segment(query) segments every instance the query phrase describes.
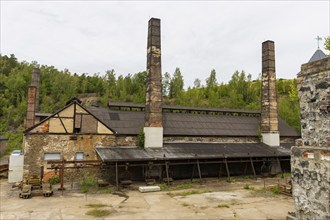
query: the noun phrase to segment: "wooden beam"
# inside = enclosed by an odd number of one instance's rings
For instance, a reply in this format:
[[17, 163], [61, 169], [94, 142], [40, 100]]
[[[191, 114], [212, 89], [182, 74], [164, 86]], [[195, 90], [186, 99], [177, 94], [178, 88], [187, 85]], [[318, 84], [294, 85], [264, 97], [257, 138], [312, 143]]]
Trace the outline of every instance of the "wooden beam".
[[228, 179], [230, 179], [230, 174], [227, 161], [227, 158], [225, 158], [224, 161], [225, 161], [225, 165], [227, 173]]
[[65, 131], [65, 133], [68, 133], [66, 128], [60, 116], [58, 115], [60, 114], [57, 114], [60, 121]]
[[116, 167], [115, 165], [116, 171], [116, 182], [117, 192], [119, 190], [119, 186], [118, 173], [118, 164], [116, 161]]
[[200, 169], [199, 160], [197, 160], [197, 165], [199, 177], [200, 179], [200, 184], [202, 181], [201, 170]]
[[170, 183], [169, 178], [169, 174], [168, 170], [169, 166], [169, 162], [166, 161], [165, 164], [166, 173], [167, 181], [167, 185], [171, 184]]
[[252, 157], [250, 157], [250, 161], [253, 173], [255, 180], [256, 178], [256, 174], [253, 162]]
[[60, 188], [57, 189], [59, 190], [63, 190], [61, 191], [65, 190], [64, 185], [64, 171], [65, 161], [63, 158], [62, 163], [62, 164], [60, 168], [60, 179], [61, 183], [60, 184]]

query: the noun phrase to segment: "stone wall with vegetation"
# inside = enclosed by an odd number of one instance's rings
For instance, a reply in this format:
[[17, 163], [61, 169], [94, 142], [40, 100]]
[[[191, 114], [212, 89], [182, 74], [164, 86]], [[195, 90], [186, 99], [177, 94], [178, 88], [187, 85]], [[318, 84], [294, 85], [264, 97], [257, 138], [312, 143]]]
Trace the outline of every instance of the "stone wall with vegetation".
[[40, 134], [31, 134], [24, 137], [24, 179], [32, 175], [36, 175], [40, 176], [41, 168], [43, 165], [46, 172], [47, 170], [46, 162], [44, 158], [45, 153], [60, 153], [62, 158], [66, 160], [74, 160], [77, 152], [84, 152], [84, 160], [94, 160], [98, 159], [95, 150], [95, 146], [114, 146], [115, 142], [115, 135], [84, 135]]
[[324, 59], [302, 65], [301, 71], [298, 75], [298, 85], [300, 102], [301, 116], [301, 125], [302, 139], [296, 141], [296, 145], [292, 149], [291, 163], [293, 187], [293, 195], [296, 211], [296, 216], [300, 219], [330, 219], [330, 127], [329, 113], [330, 107], [330, 93], [329, 89], [330, 75], [330, 57]]

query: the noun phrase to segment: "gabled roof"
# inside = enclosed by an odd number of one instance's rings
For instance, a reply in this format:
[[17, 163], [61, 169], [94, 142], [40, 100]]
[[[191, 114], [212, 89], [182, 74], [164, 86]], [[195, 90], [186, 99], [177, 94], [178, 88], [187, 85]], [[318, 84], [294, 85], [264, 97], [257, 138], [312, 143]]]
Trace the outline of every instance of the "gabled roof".
[[[100, 123], [107, 127], [111, 132], [115, 133], [115, 131], [105, 123], [96, 116], [85, 107], [80, 104], [81, 102], [80, 100], [76, 98], [73, 98], [69, 100], [64, 107], [52, 114], [48, 114], [50, 115], [38, 123], [31, 127], [25, 130], [24, 133], [28, 133], [29, 132], [35, 128], [42, 124], [46, 121], [58, 114], [69, 107], [70, 106], [74, 104], [76, 104], [80, 106], [83, 109], [97, 120], [101, 122]], [[43, 113], [44, 115], [48, 115], [47, 113]], [[37, 113], [36, 115], [38, 115]]]
[[[181, 113], [163, 112], [163, 118], [164, 136], [224, 136], [247, 137], [257, 137], [259, 132], [260, 118], [257, 116], [244, 116], [222, 115], [201, 114]], [[124, 135], [137, 135], [144, 126], [144, 111], [129, 111], [113, 110], [106, 108], [89, 107], [87, 109], [103, 122], [116, 131], [117, 134]], [[279, 129], [281, 137], [299, 137], [298, 133], [281, 119], [279, 119]]]
[[310, 59], [309, 62], [312, 62], [323, 59], [327, 57], [323, 51], [319, 49], [318, 48]]

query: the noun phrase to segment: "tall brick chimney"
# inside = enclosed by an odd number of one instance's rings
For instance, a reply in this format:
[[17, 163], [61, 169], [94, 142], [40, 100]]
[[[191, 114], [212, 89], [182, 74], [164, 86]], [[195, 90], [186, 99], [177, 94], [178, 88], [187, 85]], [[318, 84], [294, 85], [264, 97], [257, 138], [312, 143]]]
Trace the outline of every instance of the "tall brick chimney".
[[32, 71], [32, 77], [31, 84], [28, 88], [28, 92], [27, 107], [26, 114], [25, 129], [27, 129], [31, 127], [35, 124], [35, 113], [38, 112], [39, 112], [39, 96], [40, 76], [40, 70], [36, 68], [35, 67]]
[[36, 98], [37, 90], [36, 86], [32, 86], [32, 85], [28, 87], [28, 94], [27, 107], [26, 114], [25, 129], [27, 129], [33, 126], [35, 122], [36, 103]]
[[147, 84], [146, 95], [145, 118], [145, 125], [144, 129], [145, 137], [145, 148], [158, 148], [163, 146], [163, 133], [162, 110], [162, 88], [161, 59], [161, 46], [160, 23], [160, 19], [154, 18], [150, 18], [148, 25], [148, 32], [147, 55]]
[[35, 86], [36, 88], [36, 106], [35, 111], [38, 112], [40, 111], [39, 104], [39, 92], [40, 88], [39, 90], [40, 84], [40, 70], [36, 68], [35, 67], [32, 71], [32, 77], [31, 86]]
[[261, 124], [262, 142], [270, 146], [280, 146], [280, 140], [278, 126], [277, 101], [276, 88], [275, 58], [274, 42], [269, 40], [262, 43], [262, 78], [261, 111]]

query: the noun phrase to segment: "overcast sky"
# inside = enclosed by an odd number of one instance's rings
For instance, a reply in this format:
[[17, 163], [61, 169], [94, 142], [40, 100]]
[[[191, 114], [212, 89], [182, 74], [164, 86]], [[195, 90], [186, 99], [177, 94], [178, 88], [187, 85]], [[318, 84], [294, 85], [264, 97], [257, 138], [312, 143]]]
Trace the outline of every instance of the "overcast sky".
[[[204, 83], [212, 69], [216, 69], [218, 82], [228, 82], [235, 70], [250, 72], [255, 80], [261, 71], [261, 43], [266, 40], [275, 40], [277, 78], [294, 78], [299, 71], [301, 64], [306, 63], [313, 54], [317, 48], [316, 36], [326, 37], [330, 35], [330, 0], [322, 1], [293, 1], [289, 2], [279, 1], [183, 1], [179, 2], [169, 1], [152, 2], [148, 1], [128, 1], [124, 2], [104, 1], [1, 1], [1, 55], [15, 54], [19, 61], [36, 61], [40, 64], [47, 65], [52, 65], [61, 70], [67, 68], [72, 73], [104, 74], [106, 70], [114, 69], [117, 75], [122, 74], [135, 73], [146, 69], [147, 26], [149, 18], [154, 17], [161, 19], [162, 55], [162, 72], [173, 73], [176, 67], [180, 68], [184, 78], [186, 86], [193, 85], [194, 79], [199, 78]], [[324, 40], [319, 45], [323, 49]]]

